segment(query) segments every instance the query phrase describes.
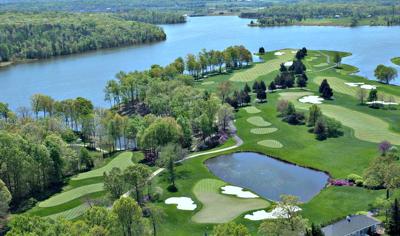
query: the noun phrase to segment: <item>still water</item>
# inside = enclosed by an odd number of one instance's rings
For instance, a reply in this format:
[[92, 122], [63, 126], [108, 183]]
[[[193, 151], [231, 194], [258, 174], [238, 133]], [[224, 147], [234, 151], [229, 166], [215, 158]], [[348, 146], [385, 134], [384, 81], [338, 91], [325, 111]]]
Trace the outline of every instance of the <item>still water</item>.
[[300, 201], [305, 202], [309, 200], [319, 193], [324, 188], [327, 183], [329, 176], [322, 172], [317, 171], [301, 167], [291, 164], [279, 161], [267, 156], [255, 153], [247, 152], [242, 152], [221, 156], [207, 160], [205, 164], [212, 173], [228, 183], [248, 189], [267, 199], [275, 201], [279, 201], [281, 194], [292, 195], [299, 197]]
[[155, 64], [166, 65], [179, 56], [184, 56], [188, 53], [196, 53], [203, 48], [209, 49], [223, 49], [228, 46], [241, 44], [253, 51], [257, 51], [260, 46], [264, 46], [267, 50], [275, 50], [285, 48], [299, 48], [304, 46], [311, 49], [320, 49], [339, 50], [352, 52], [353, 56], [345, 59], [344, 63], [354, 64], [361, 69], [360, 75], [373, 79], [373, 69], [380, 63], [391, 65], [390, 58], [400, 55], [400, 27], [362, 27], [350, 28], [340, 27], [296, 26], [263, 28], [247, 27], [248, 19], [243, 19], [233, 16], [211, 16], [207, 17], [189, 18], [187, 24], [173, 25], [162, 25], [169, 37], [166, 41], [154, 44], [99, 51], [25, 64], [21, 64], [6, 68], [0, 69], [0, 101], [9, 103], [12, 108], [29, 105], [29, 97], [36, 93], [43, 93], [58, 99], [73, 98], [79, 96], [85, 97], [93, 101], [96, 106], [109, 106], [104, 100], [103, 89], [107, 80], [113, 79], [118, 71], [144, 70]]

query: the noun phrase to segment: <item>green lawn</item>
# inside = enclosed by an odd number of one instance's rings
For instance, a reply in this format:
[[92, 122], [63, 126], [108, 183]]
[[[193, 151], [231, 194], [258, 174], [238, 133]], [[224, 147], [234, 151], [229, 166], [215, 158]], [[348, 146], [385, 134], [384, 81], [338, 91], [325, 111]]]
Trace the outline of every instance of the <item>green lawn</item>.
[[192, 217], [192, 221], [199, 223], [225, 223], [230, 221], [241, 215], [242, 213], [250, 211], [259, 209], [266, 208], [270, 206], [269, 202], [260, 198], [252, 199], [244, 199], [233, 196], [226, 195], [222, 194], [220, 188], [226, 185], [226, 183], [220, 180], [214, 179], [203, 179], [198, 181], [194, 187], [193, 191], [198, 200], [201, 202], [203, 207]]
[[400, 65], [400, 57], [396, 57], [391, 59], [392, 63], [397, 64], [395, 65]]

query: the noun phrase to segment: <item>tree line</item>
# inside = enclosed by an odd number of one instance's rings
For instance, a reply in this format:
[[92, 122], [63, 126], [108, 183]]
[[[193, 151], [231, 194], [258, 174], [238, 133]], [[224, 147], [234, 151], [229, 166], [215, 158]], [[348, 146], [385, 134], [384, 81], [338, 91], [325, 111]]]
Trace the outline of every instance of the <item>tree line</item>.
[[0, 61], [15, 61], [27, 59], [42, 59], [56, 56], [73, 54], [93, 50], [161, 41], [166, 39], [166, 35], [160, 27], [148, 24], [126, 20], [106, 14], [77, 14], [61, 13], [0, 13]]
[[172, 24], [185, 23], [186, 21], [186, 17], [182, 14], [174, 12], [168, 11], [151, 11], [142, 9], [140, 10], [132, 10], [124, 12], [119, 12], [115, 14], [116, 16], [126, 20], [132, 21], [136, 21], [141, 22], [153, 24]]

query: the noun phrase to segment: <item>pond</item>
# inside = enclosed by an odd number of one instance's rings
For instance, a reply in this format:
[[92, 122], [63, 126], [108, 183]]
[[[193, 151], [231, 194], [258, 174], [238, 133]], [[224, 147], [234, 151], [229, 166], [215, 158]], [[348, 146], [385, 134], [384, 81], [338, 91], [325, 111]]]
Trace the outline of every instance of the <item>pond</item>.
[[259, 28], [255, 27], [248, 27], [249, 19], [242, 19], [235, 16], [210, 16], [190, 18], [186, 24], [172, 25], [162, 25], [168, 37], [166, 41], [154, 44], [99, 51], [70, 56], [61, 57], [26, 64], [22, 64], [0, 69], [0, 101], [9, 103], [12, 108], [29, 105], [31, 96], [36, 93], [43, 93], [58, 99], [74, 98], [80, 96], [90, 99], [97, 106], [107, 107], [110, 105], [104, 101], [103, 89], [107, 81], [114, 78], [115, 74], [121, 70], [128, 71], [148, 69], [152, 64], [166, 65], [179, 56], [184, 56], [189, 53], [197, 53], [203, 48], [220, 50], [232, 45], [244, 45], [252, 51], [257, 51], [259, 47], [263, 46], [268, 50], [276, 50], [284, 48], [299, 48], [304, 46], [311, 49], [318, 49], [339, 50], [352, 52], [353, 56], [347, 58], [343, 61], [360, 67], [360, 75], [366, 76], [373, 80], [373, 71], [376, 66], [381, 63], [394, 66], [390, 61], [391, 57], [400, 56], [400, 27], [361, 27], [349, 28], [343, 27], [299, 26]]
[[307, 202], [320, 192], [327, 184], [329, 176], [325, 173], [283, 162], [261, 154], [249, 152], [240, 152], [209, 159], [204, 163], [213, 174], [230, 184], [248, 189], [261, 196], [274, 201], [280, 200], [280, 195], [284, 194], [297, 196], [303, 202]]

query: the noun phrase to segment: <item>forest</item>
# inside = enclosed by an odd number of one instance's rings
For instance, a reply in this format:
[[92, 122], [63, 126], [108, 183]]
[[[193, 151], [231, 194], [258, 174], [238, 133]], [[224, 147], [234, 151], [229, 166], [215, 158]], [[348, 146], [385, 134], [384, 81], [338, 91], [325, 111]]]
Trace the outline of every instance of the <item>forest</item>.
[[177, 12], [166, 11], [160, 12], [160, 11], [138, 10], [132, 10], [130, 11], [115, 13], [116, 16], [126, 20], [135, 21], [153, 24], [173, 24], [184, 23], [186, 22], [186, 18], [183, 14], [175, 13]]
[[400, 11], [400, 5], [396, 4], [388, 4], [388, 5], [371, 2], [362, 4], [350, 3], [307, 3], [285, 4], [275, 4], [258, 11], [246, 12], [241, 12], [241, 17], [246, 18], [257, 18], [258, 23], [262, 26], [288, 25], [299, 24], [334, 24], [343, 25], [347, 24], [351, 26], [362, 25], [396, 25], [400, 24], [400, 19], [399, 15]]
[[28, 59], [38, 59], [49, 58], [55, 56], [65, 55], [106, 48], [125, 46], [161, 41], [166, 39], [166, 35], [160, 27], [148, 24], [123, 19], [105, 14], [80, 14], [58, 13], [1, 13], [0, 18], [0, 62], [11, 61], [16, 61]]

